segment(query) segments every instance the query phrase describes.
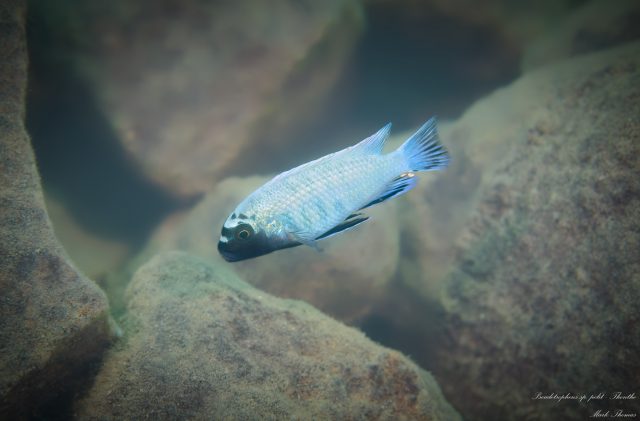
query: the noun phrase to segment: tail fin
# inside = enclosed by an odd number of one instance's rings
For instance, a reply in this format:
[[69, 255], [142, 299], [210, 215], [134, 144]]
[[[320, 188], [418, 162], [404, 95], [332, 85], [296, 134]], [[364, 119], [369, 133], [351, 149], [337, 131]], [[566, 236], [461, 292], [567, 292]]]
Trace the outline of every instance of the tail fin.
[[442, 144], [440, 143], [437, 131], [437, 126], [436, 118], [432, 117], [399, 148], [407, 163], [408, 167], [411, 171], [432, 171], [444, 168], [449, 164], [449, 154]]

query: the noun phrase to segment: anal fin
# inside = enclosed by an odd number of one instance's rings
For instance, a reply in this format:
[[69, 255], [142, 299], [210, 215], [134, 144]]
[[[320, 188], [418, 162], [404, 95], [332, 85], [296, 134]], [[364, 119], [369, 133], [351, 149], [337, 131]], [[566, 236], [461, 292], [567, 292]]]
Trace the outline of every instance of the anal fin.
[[378, 196], [360, 209], [361, 210], [385, 201], [392, 198], [405, 193], [412, 189], [416, 185], [417, 181], [414, 173], [410, 172], [400, 175], [391, 181]]
[[326, 232], [315, 239], [316, 240], [324, 239], [354, 227], [364, 222], [370, 218], [361, 214], [352, 214], [346, 219], [342, 222]]

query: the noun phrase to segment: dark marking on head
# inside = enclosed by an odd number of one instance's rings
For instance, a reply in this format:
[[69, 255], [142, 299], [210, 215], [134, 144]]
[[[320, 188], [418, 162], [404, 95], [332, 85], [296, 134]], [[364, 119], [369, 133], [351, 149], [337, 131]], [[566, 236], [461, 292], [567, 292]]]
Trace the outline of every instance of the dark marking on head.
[[218, 250], [225, 260], [232, 262], [248, 259], [270, 253], [276, 250], [298, 246], [300, 243], [294, 241], [273, 239], [268, 238], [264, 230], [252, 227], [252, 224], [240, 222], [236, 227], [228, 228], [223, 226], [221, 232], [222, 238], [218, 243]]
[[236, 215], [237, 214], [233, 213], [232, 212], [231, 219], [236, 219]]
[[248, 218], [245, 214], [241, 213], [239, 215], [240, 220], [241, 219], [248, 219]]

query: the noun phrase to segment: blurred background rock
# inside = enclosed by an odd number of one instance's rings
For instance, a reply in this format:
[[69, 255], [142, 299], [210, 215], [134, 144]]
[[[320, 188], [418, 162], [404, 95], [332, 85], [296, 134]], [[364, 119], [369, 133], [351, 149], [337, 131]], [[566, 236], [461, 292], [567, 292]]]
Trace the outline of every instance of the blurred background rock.
[[[87, 89], [120, 143], [146, 176], [175, 195], [188, 196], [210, 190], [220, 175], [238, 166], [247, 167], [246, 153], [259, 145], [270, 149], [279, 127], [311, 117], [334, 82], [360, 31], [361, 19], [360, 5], [352, 0], [311, 1], [233, 2], [192, 1], [84, 2], [71, 0], [55, 3], [39, 2], [33, 12], [47, 30], [46, 39], [53, 44], [48, 52], [57, 60], [64, 60], [76, 74], [88, 84]], [[269, 140], [262, 135], [265, 130], [273, 133]]]

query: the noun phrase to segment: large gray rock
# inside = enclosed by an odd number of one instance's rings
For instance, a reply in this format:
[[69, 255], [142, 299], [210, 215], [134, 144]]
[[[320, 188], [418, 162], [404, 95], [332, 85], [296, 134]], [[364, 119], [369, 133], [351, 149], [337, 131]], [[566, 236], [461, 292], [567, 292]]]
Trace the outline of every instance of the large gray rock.
[[198, 258], [177, 251], [158, 255], [139, 269], [128, 289], [128, 316], [123, 343], [109, 353], [92, 389], [76, 408], [77, 419], [175, 419], [374, 419], [456, 420], [460, 417], [443, 398], [434, 379], [402, 355], [373, 343], [358, 331], [340, 324], [302, 302], [278, 299], [251, 287], [222, 265], [212, 265]]
[[[453, 248], [445, 262], [424, 282], [444, 286], [442, 294], [435, 298], [443, 307], [442, 333], [430, 339], [426, 366], [435, 372], [449, 400], [469, 419], [551, 419], [576, 420], [590, 418], [597, 410], [640, 414], [640, 399], [610, 400], [614, 392], [637, 393], [640, 370], [640, 336], [637, 328], [640, 318], [640, 72], [640, 43], [572, 59], [534, 71], [475, 105], [451, 127], [447, 137], [460, 144], [450, 171], [434, 182], [422, 211], [442, 215], [442, 209], [451, 209], [452, 231], [432, 230]], [[586, 403], [533, 399], [539, 393], [606, 394], [606, 398]]]
[[270, 138], [274, 143], [280, 141], [280, 128], [312, 115], [340, 73], [345, 58], [355, 42], [362, 26], [358, 0], [330, 0], [319, 2], [280, 0], [268, 2], [187, 0], [95, 1], [64, 0], [56, 3], [34, 2], [34, 11], [49, 26], [54, 44], [54, 60], [66, 57], [80, 76], [88, 80], [100, 106], [127, 150], [147, 175], [174, 193], [183, 196], [210, 191], [222, 174], [250, 167], [248, 155], [254, 154], [257, 145], [264, 149]]
[[86, 368], [101, 356], [110, 338], [107, 300], [97, 286], [80, 274], [69, 261], [64, 251], [55, 238], [45, 207], [33, 153], [23, 123], [25, 113], [24, 102], [27, 70], [23, 2], [11, 0], [0, 6], [0, 144], [0, 419], [17, 419], [40, 414], [41, 406], [57, 398], [60, 408], [68, 403], [60, 396], [68, 396], [84, 377]]

